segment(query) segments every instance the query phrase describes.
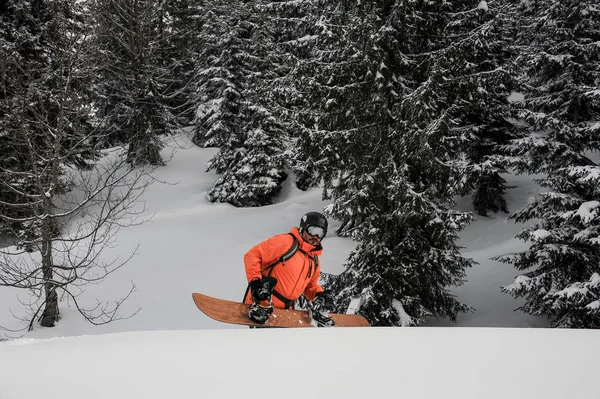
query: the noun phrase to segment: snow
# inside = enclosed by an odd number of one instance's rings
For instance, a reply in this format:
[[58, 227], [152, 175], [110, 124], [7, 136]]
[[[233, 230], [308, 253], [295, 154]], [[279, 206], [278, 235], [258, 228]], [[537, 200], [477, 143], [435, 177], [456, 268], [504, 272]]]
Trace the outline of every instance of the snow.
[[576, 296], [582, 295], [583, 296], [587, 295], [589, 291], [587, 287], [582, 283], [575, 283], [570, 286], [562, 290], [557, 292], [556, 295], [560, 297], [569, 298]]
[[393, 301], [393, 306], [397, 313], [399, 314], [402, 328], [403, 327], [409, 327], [411, 324], [412, 319], [408, 313], [407, 314], [401, 302], [395, 299]]
[[[129, 254], [139, 242], [139, 253], [131, 261], [98, 285], [86, 286], [79, 300], [85, 305], [120, 299], [134, 282], [136, 290], [123, 306], [121, 316], [137, 315], [99, 327], [86, 323], [68, 301], [61, 301], [61, 319], [55, 328], [36, 328], [31, 332], [4, 332], [11, 340], [0, 342], [0, 399], [143, 397], [149, 399], [172, 397], [251, 398], [274, 394], [290, 398], [338, 398], [487, 398], [532, 398], [599, 397], [593, 383], [600, 369], [600, 332], [589, 330], [557, 330], [524, 327], [548, 327], [548, 320], [513, 311], [524, 302], [501, 292], [499, 287], [512, 284], [519, 273], [510, 266], [489, 260], [493, 256], [526, 249], [526, 244], [513, 237], [525, 226], [508, 221], [506, 213], [477, 218], [459, 237], [464, 255], [480, 263], [468, 271], [466, 284], [451, 290], [460, 300], [475, 308], [474, 312], [459, 316], [456, 324], [446, 320], [431, 320], [419, 328], [295, 329], [254, 330], [215, 322], [198, 311], [191, 299], [192, 291], [239, 301], [246, 287], [242, 256], [253, 245], [274, 234], [288, 232], [305, 212], [322, 209], [329, 204], [322, 201], [319, 188], [303, 192], [287, 181], [275, 205], [257, 208], [236, 208], [226, 204], [211, 204], [206, 197], [217, 177], [213, 172], [204, 173], [204, 164], [218, 150], [197, 148], [181, 135], [164, 152], [173, 156], [167, 165], [155, 171], [156, 182], [142, 196], [149, 222], [119, 230], [115, 247], [106, 248], [100, 257], [108, 260]], [[27, 309], [21, 304], [29, 301], [28, 293], [0, 286], [0, 325], [16, 331], [25, 324], [13, 316], [27, 317]], [[344, 261], [355, 245], [351, 240], [335, 236], [336, 221], [331, 221], [321, 261], [324, 272], [340, 274]], [[542, 190], [532, 182], [535, 176], [507, 176], [508, 184], [518, 186], [508, 191], [509, 210], [516, 211]], [[458, 199], [457, 209], [470, 210], [470, 198]]]
[[480, 1], [477, 7], [477, 9], [488, 12], [486, 11], [490, 10], [489, 9], [488, 5], [486, 1]]
[[223, 101], [222, 97], [221, 99], [214, 99], [207, 102], [198, 106], [196, 113], [196, 120], [200, 120], [204, 118], [209, 115], [216, 113], [221, 106]]
[[316, 35], [305, 35], [305, 36], [298, 39], [297, 38], [297, 42], [305, 42], [315, 40], [319, 37]]
[[356, 314], [362, 304], [362, 298], [358, 297], [356, 298], [352, 298], [348, 307], [346, 311], [347, 314]]
[[309, 392], [311, 398], [433, 398], [488, 399], [598, 397], [595, 383], [600, 365], [598, 332], [587, 330], [418, 328], [368, 328], [364, 329], [324, 329], [157, 331], [88, 336], [0, 344], [0, 395], [3, 399], [76, 398], [135, 398], [154, 399], [195, 397], [206, 398], [263, 398], [267, 396], [281, 396], [287, 399], [306, 398]]
[[544, 229], [538, 229], [532, 232], [532, 233], [534, 240], [538, 241], [541, 240], [542, 240], [552, 234], [548, 231]]
[[584, 182], [588, 182], [590, 180], [595, 181], [600, 179], [600, 166], [595, 166], [587, 165], [585, 166], [572, 167], [570, 173], [571, 176], [583, 176], [579, 179]]
[[586, 308], [592, 310], [600, 309], [600, 300], [597, 300], [590, 303], [591, 304], [586, 305]]
[[596, 218], [596, 213], [598, 212], [598, 208], [600, 208], [600, 201], [588, 201], [581, 204], [577, 212], [581, 219], [582, 223], [588, 224]]

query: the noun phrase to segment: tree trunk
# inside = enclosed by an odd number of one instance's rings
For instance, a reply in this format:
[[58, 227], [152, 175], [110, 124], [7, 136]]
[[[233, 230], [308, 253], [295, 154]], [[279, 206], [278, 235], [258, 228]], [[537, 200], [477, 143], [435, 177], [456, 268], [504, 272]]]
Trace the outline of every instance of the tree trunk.
[[55, 228], [53, 219], [49, 215], [51, 211], [52, 204], [51, 199], [47, 196], [44, 200], [44, 205], [46, 217], [43, 219], [42, 226], [42, 270], [44, 283], [45, 299], [45, 306], [40, 319], [40, 324], [44, 327], [54, 327], [55, 323], [59, 319], [58, 297], [54, 280], [53, 265], [52, 244], [54, 236], [53, 233]]
[[[40, 324], [44, 327], [54, 327], [59, 315], [58, 300], [58, 296], [54, 284], [50, 282], [45, 282], [45, 294], [46, 296], [45, 307], [41, 317]], [[46, 277], [46, 273], [44, 270], [44, 277]], [[50, 274], [52, 274], [52, 270], [50, 268]]]

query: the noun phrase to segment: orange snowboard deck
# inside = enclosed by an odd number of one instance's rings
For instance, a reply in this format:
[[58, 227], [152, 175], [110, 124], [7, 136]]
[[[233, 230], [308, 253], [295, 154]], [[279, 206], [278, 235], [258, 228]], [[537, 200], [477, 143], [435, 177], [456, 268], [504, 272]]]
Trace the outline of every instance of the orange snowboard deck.
[[[294, 328], [311, 327], [316, 327], [307, 311], [299, 310], [274, 309], [273, 313], [265, 324], [258, 324], [249, 319], [248, 314], [250, 305], [241, 303], [220, 299], [197, 293], [193, 293], [192, 296], [197, 307], [206, 315], [218, 321], [234, 324], [253, 326], [272, 327], [290, 327]], [[337, 314], [331, 313], [329, 316], [333, 318], [335, 322], [335, 327], [366, 327], [370, 326], [369, 322], [362, 316], [353, 314]]]

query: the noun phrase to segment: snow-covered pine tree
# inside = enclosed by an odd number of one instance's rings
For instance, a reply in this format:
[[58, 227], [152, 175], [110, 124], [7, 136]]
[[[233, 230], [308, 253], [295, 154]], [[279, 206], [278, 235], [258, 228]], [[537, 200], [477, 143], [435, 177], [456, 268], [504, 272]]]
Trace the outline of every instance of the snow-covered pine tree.
[[162, 78], [165, 84], [164, 99], [174, 114], [179, 124], [186, 126], [192, 125], [196, 109], [192, 99], [196, 96], [195, 73], [201, 62], [200, 54], [203, 46], [202, 40], [197, 40], [198, 33], [203, 30], [203, 19], [206, 9], [205, 0], [164, 0], [163, 15], [162, 20], [164, 25], [161, 30], [168, 30], [169, 34], [165, 36], [163, 50], [161, 54], [161, 63], [168, 76]]
[[[0, 15], [0, 68], [2, 76], [0, 86], [0, 225], [17, 235], [23, 246], [29, 248], [41, 236], [44, 195], [58, 195], [67, 189], [63, 179], [54, 180], [53, 168], [65, 165], [79, 169], [88, 169], [98, 156], [98, 152], [86, 138], [92, 129], [90, 125], [92, 99], [90, 88], [93, 76], [93, 70], [86, 44], [86, 17], [80, 6], [67, 1], [44, 2], [40, 1], [21, 0], [3, 3]], [[55, 164], [54, 155], [60, 157], [59, 165]], [[54, 225], [55, 220], [47, 218]]]
[[598, 43], [600, 39], [600, 6], [594, 1], [551, 1], [524, 4], [520, 44], [525, 49], [520, 58], [520, 64], [527, 73], [530, 80], [530, 90], [526, 95], [521, 117], [526, 124], [530, 135], [507, 146], [513, 163], [520, 172], [545, 174], [537, 183], [548, 189], [532, 203], [510, 217], [519, 222], [538, 220], [520, 233], [519, 238], [532, 244], [527, 251], [503, 256], [497, 259], [512, 264], [523, 273], [510, 285], [503, 287], [503, 291], [515, 297], [523, 297], [527, 300], [520, 309], [530, 314], [550, 316], [553, 327], [576, 328], [600, 328], [600, 166], [597, 158], [600, 147], [600, 54]]
[[318, 62], [313, 55], [318, 40], [328, 36], [322, 31], [327, 28], [324, 22], [330, 18], [335, 2], [328, 0], [279, 0], [275, 1], [265, 0], [257, 3], [256, 10], [261, 13], [263, 23], [261, 31], [266, 43], [269, 43], [267, 55], [269, 64], [274, 73], [264, 82], [267, 94], [263, 97], [266, 101], [265, 105], [279, 120], [290, 139], [285, 156], [287, 166], [293, 171], [297, 187], [304, 190], [319, 183], [316, 172], [318, 160], [310, 155], [311, 143], [310, 131], [304, 129], [305, 124], [313, 125], [314, 115], [311, 111], [312, 106], [305, 104], [308, 99], [306, 88], [299, 80], [307, 83], [314, 72], [314, 62]]
[[207, 163], [207, 169], [216, 171], [220, 176], [209, 193], [210, 200], [217, 202], [227, 202], [237, 206], [258, 206], [270, 204], [281, 189], [281, 183], [286, 178], [284, 158], [286, 135], [278, 118], [264, 105], [268, 102], [269, 92], [265, 82], [272, 78], [275, 69], [268, 57], [270, 38], [263, 28], [262, 14], [253, 9], [249, 3], [213, 2], [210, 6], [202, 37], [205, 45], [203, 68], [199, 72], [199, 99], [197, 109], [197, 130], [194, 140], [197, 144], [220, 147], [219, 152]]
[[[226, 144], [221, 148], [219, 156], [212, 159], [208, 167], [213, 167], [221, 175], [208, 194], [213, 201], [227, 202], [239, 207], [261, 206], [272, 203], [274, 197], [281, 189], [281, 184], [286, 176], [283, 172], [284, 162], [282, 150], [285, 132], [269, 123], [268, 111], [264, 108], [256, 106], [253, 111], [257, 114], [255, 125], [249, 124], [245, 126], [244, 142], [232, 146]], [[231, 163], [221, 167], [214, 166], [219, 161], [226, 159]], [[276, 123], [273, 119], [271, 123]]]
[[376, 2], [341, 2], [334, 17], [324, 21], [326, 36], [315, 52], [310, 74], [299, 80], [307, 94], [314, 118], [305, 127], [310, 133], [312, 149], [310, 155], [319, 160], [319, 177], [325, 182], [325, 196], [334, 199], [327, 212], [343, 223], [338, 234], [351, 236], [360, 243], [351, 254], [343, 273], [328, 284], [337, 294], [339, 311], [346, 311], [348, 306], [364, 315], [375, 325], [419, 325], [429, 316], [455, 318], [458, 313], [468, 311], [469, 307], [459, 302], [449, 291], [450, 287], [461, 283], [467, 269], [474, 261], [462, 257], [456, 242], [459, 232], [471, 219], [470, 214], [453, 211], [450, 206], [454, 195], [465, 191], [470, 173], [457, 161], [464, 146], [459, 144], [457, 105], [447, 100], [451, 97], [445, 84], [443, 70], [435, 61], [444, 47], [442, 40], [453, 4], [444, 1], [424, 3], [389, 0]]
[[243, 23], [240, 16], [240, 4], [232, 5], [217, 1], [206, 8], [202, 17], [201, 28], [195, 40], [203, 45], [199, 58], [195, 77], [196, 97], [192, 100], [195, 107], [195, 133], [192, 140], [199, 146], [210, 147], [220, 147], [229, 142], [234, 146], [236, 142], [232, 137], [242, 135], [241, 126], [245, 124], [243, 110], [243, 93], [245, 89], [246, 79], [245, 72], [236, 59], [241, 52], [248, 51], [243, 47], [246, 43], [240, 36], [251, 34], [237, 24]]
[[96, 62], [98, 67], [99, 83], [97, 87], [99, 100], [96, 105], [100, 113], [101, 129], [107, 132], [106, 147], [119, 144], [128, 146], [128, 161], [133, 165], [161, 165], [163, 161], [160, 154], [162, 147], [161, 136], [170, 133], [174, 125], [174, 118], [165, 96], [171, 94], [168, 89], [172, 75], [168, 69], [172, 66], [165, 63], [164, 51], [167, 44], [166, 36], [170, 33], [170, 29], [163, 29], [167, 15], [163, 10], [164, 2], [157, 0], [144, 1], [136, 0], [94, 0], [93, 13], [95, 19], [94, 30], [94, 38], [97, 48]]
[[455, 137], [460, 138], [465, 149], [466, 159], [473, 167], [475, 182], [475, 192], [473, 196], [473, 208], [481, 215], [485, 216], [489, 212], [508, 211], [505, 196], [507, 184], [501, 174], [506, 173], [506, 162], [500, 157], [495, 156], [499, 151], [500, 146], [517, 137], [519, 130], [507, 121], [513, 120], [509, 100], [511, 94], [521, 85], [511, 69], [513, 57], [517, 52], [513, 44], [515, 36], [512, 15], [514, 6], [510, 1], [498, 1], [488, 5], [484, 0], [477, 4], [470, 0], [453, 2], [454, 11], [448, 16], [448, 23], [442, 38], [437, 39], [444, 43], [435, 59], [436, 67], [441, 71], [444, 81], [446, 102], [454, 105], [455, 109], [453, 115], [457, 120]]

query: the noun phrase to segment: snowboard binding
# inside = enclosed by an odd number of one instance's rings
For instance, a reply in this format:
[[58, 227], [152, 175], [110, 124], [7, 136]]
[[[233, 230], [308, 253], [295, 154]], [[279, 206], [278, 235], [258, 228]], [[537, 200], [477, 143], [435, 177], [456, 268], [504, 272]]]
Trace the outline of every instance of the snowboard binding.
[[274, 309], [272, 304], [268, 306], [260, 305], [262, 304], [253, 303], [250, 307], [248, 316], [252, 320], [257, 323], [262, 324], [266, 323], [272, 313]]
[[309, 309], [309, 314], [313, 320], [314, 321], [316, 322], [318, 327], [332, 327], [335, 325], [335, 321], [325, 312], [320, 311], [313, 309]]

